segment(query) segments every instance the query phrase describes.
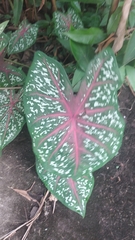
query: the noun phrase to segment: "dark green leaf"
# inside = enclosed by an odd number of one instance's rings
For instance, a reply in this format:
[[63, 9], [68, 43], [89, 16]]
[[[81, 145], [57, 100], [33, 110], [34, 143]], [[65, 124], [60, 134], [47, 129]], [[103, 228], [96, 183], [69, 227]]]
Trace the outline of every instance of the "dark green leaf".
[[16, 27], [19, 23], [22, 11], [23, 5], [23, 0], [19, 0], [18, 2], [18, 0], [14, 0], [13, 3], [13, 23]]
[[83, 71], [87, 71], [86, 70], [88, 66], [88, 65], [94, 56], [94, 51], [90, 45], [86, 45], [75, 42], [71, 40], [70, 39], [70, 43], [71, 51], [79, 66]]
[[131, 66], [128, 65], [124, 68], [126, 68], [126, 77], [128, 81], [128, 83], [134, 92], [135, 92], [135, 68]]
[[107, 28], [107, 33], [110, 34], [116, 32], [117, 28], [118, 28], [118, 24], [119, 24], [122, 12], [122, 7], [118, 7], [116, 10], [111, 16], [108, 23]]
[[[97, 4], [102, 4], [103, 2], [103, 0], [78, 0], [78, 2], [86, 3]], [[62, 2], [70, 2], [75, 1], [77, 0], [59, 0]]]
[[130, 62], [135, 59], [135, 31], [134, 31], [131, 36], [129, 40], [126, 48], [124, 57], [123, 62], [124, 65], [126, 65]]
[[79, 91], [81, 84], [82, 78], [84, 77], [85, 73], [85, 72], [80, 69], [76, 69], [76, 70], [73, 77], [72, 82], [73, 92], [77, 93]]
[[70, 30], [64, 34], [67, 36], [72, 40], [76, 42], [84, 44], [88, 44], [93, 45], [98, 43], [104, 40], [105, 36], [105, 35], [101, 29], [97, 28], [94, 28], [92, 27], [88, 29], [80, 29]]

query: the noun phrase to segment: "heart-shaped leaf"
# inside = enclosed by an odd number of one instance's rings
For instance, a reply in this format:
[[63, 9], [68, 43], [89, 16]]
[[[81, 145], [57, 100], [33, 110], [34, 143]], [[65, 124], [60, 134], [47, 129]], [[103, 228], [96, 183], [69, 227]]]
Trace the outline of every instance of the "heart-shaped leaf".
[[41, 52], [37, 52], [27, 77], [24, 99], [25, 110], [27, 117], [29, 130], [33, 140], [33, 148], [37, 157], [44, 165], [45, 169], [52, 171], [58, 175], [69, 176], [69, 177], [76, 173], [79, 169], [88, 168], [92, 171], [97, 169], [102, 166], [117, 154], [122, 141], [124, 122], [118, 110], [117, 97], [117, 91], [119, 87], [119, 71], [114, 57], [112, 51], [106, 50], [98, 55], [89, 66], [85, 77], [82, 81], [80, 89], [77, 95], [74, 95], [69, 81], [65, 71], [59, 63]]
[[38, 26], [35, 22], [35, 24], [31, 24], [26, 21], [28, 20], [23, 20], [21, 24], [19, 25], [18, 30], [17, 30], [13, 33], [12, 34], [9, 43], [8, 48], [7, 50], [9, 55], [15, 53], [21, 52], [24, 51], [34, 44], [36, 40], [38, 30]]
[[55, 24], [55, 32], [58, 37], [62, 39], [69, 39], [63, 34], [68, 31], [69, 31], [70, 27], [73, 26], [75, 28], [83, 28], [83, 24], [81, 20], [74, 10], [75, 9], [69, 8], [67, 12], [67, 14], [62, 13], [58, 11], [54, 12], [53, 17]]
[[86, 204], [92, 192], [92, 191], [94, 184], [94, 179], [92, 175], [93, 174], [86, 171], [82, 171], [82, 175], [71, 178], [64, 178], [55, 174], [51, 172], [46, 171], [40, 162], [37, 159], [36, 164], [37, 173], [45, 185], [53, 195], [67, 207], [72, 210], [84, 217], [85, 216], [86, 208]]
[[22, 88], [19, 90], [14, 87], [9, 87], [5, 88], [0, 88], [0, 131], [0, 150], [1, 150], [7, 145], [18, 135], [22, 128], [25, 122], [24, 112], [23, 103], [22, 105], [23, 90]]

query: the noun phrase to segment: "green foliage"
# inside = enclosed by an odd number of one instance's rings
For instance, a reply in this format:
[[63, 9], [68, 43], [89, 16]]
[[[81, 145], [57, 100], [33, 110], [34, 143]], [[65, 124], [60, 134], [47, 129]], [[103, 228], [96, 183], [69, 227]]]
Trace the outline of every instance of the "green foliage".
[[130, 62], [135, 59], [135, 43], [134, 45], [135, 41], [135, 31], [134, 31], [131, 36], [128, 42], [125, 52], [123, 62], [124, 65], [128, 64]]
[[69, 39], [63, 34], [68, 31], [69, 31], [70, 27], [73, 26], [75, 28], [83, 28], [83, 25], [81, 20], [74, 10], [73, 8], [69, 8], [66, 14], [64, 14], [60, 12], [54, 12], [53, 16], [55, 25], [55, 32], [57, 36], [61, 39]]
[[7, 25], [9, 21], [8, 20], [3, 22], [0, 24], [0, 34], [2, 34]]
[[128, 82], [128, 83], [134, 92], [135, 92], [135, 68], [131, 66], [127, 65], [125, 69], [126, 71], [126, 78]]
[[91, 46], [87, 44], [83, 44], [74, 42], [75, 41], [70, 40], [70, 45], [71, 51], [78, 64], [81, 70], [82, 69], [84, 72], [88, 66], [88, 65], [90, 61], [94, 56], [94, 52]]
[[12, 34], [10, 39], [9, 42], [8, 46], [7, 51], [9, 55], [15, 53], [21, 52], [24, 51], [30, 47], [35, 43], [37, 37], [38, 27], [36, 23], [35, 24], [31, 24], [29, 23], [25, 20], [23, 20], [16, 31], [13, 33]]
[[19, 0], [18, 2], [18, 0], [14, 0], [13, 3], [13, 7], [14, 5], [13, 10], [13, 23], [16, 27], [19, 23], [22, 11], [23, 5], [23, 0]]
[[104, 40], [105, 36], [105, 35], [101, 29], [97, 28], [92, 28], [86, 29], [82, 28], [84, 29], [72, 29], [70, 30], [66, 33], [64, 34], [67, 36], [72, 40], [79, 43], [84, 44], [90, 44], [91, 46], [100, 42]]
[[[63, 0], [56, 2], [59, 11], [51, 12], [52, 7], [50, 2], [38, 0], [29, 0], [27, 1], [36, 17], [32, 20], [33, 24], [25, 19], [20, 23], [20, 20], [24, 15], [23, 9], [25, 5], [23, 0], [19, 1], [15, 0], [10, 2], [11, 6], [11, 13], [6, 15], [4, 19], [13, 19], [9, 21], [5, 21], [0, 24], [0, 151], [9, 143], [14, 139], [21, 130], [25, 122], [26, 116], [28, 128], [33, 142], [33, 150], [35, 154], [37, 173], [47, 188], [66, 206], [84, 217], [86, 209], [86, 205], [92, 191], [94, 184], [93, 172], [101, 167], [109, 161], [117, 154], [122, 142], [124, 127], [125, 123], [118, 109], [117, 92], [126, 79], [133, 92], [135, 89], [135, 53], [134, 49], [135, 35], [135, 31], [130, 30], [129, 34], [125, 36], [123, 45], [121, 49], [115, 57], [113, 51], [109, 49], [100, 50], [108, 44], [114, 45], [108, 41], [109, 34], [115, 33], [119, 24], [122, 15], [123, 1], [120, 1], [118, 6], [112, 14], [109, 11], [112, 1], [92, 0], [79, 1]], [[12, 57], [17, 58], [19, 52], [23, 52], [30, 49], [37, 39], [38, 29], [40, 29], [39, 34], [42, 40], [43, 47], [43, 51], [47, 52], [47, 48], [54, 49], [48, 53], [54, 56], [59, 62], [40, 51], [36, 52], [27, 76], [23, 73], [22, 69], [7, 63], [8, 57], [11, 62]], [[134, 13], [135, 15], [135, 5], [133, 2], [127, 23], [127, 29], [135, 26]], [[43, 2], [45, 5], [40, 17], [38, 11]], [[17, 27], [16, 31], [10, 31], [12, 21]], [[107, 38], [105, 45], [97, 46]], [[56, 35], [62, 46], [58, 45], [55, 36]], [[60, 61], [65, 62], [65, 70], [60, 63]], [[40, 45], [37, 43], [36, 47], [37, 51]], [[96, 54], [99, 50], [100, 54]]]
[[118, 110], [117, 95], [117, 91], [121, 83], [119, 72], [115, 58], [112, 51], [106, 49], [95, 57], [89, 65], [81, 82], [81, 85], [77, 95], [74, 95], [72, 87], [64, 69], [60, 63], [41, 52], [36, 52], [26, 80], [24, 98], [24, 105], [28, 128], [33, 141], [33, 148], [37, 161], [37, 172], [42, 180], [55, 197], [68, 207], [82, 215], [84, 218], [87, 200], [92, 190], [94, 181], [92, 176], [92, 172], [100, 168], [118, 153], [122, 141], [124, 126], [124, 121]]

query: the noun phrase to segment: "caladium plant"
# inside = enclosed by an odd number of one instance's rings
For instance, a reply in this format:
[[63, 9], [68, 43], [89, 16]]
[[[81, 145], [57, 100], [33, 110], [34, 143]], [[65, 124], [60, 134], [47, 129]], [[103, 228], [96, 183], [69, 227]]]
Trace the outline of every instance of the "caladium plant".
[[94, 58], [90, 63], [83, 79], [78, 93], [74, 95], [71, 84], [65, 71], [61, 64], [39, 51], [35, 53], [34, 59], [27, 76], [24, 95], [24, 105], [28, 127], [30, 133], [33, 141], [33, 148], [36, 158], [37, 171], [39, 176], [48, 188], [53, 194], [57, 198], [66, 206], [84, 216], [87, 202], [92, 190], [94, 182], [92, 172], [100, 168], [110, 160], [117, 154], [122, 142], [124, 126], [124, 121], [118, 109], [117, 92], [121, 84], [118, 66], [114, 55], [111, 49], [105, 49]]
[[66, 14], [62, 13], [63, 12], [56, 11], [54, 12], [53, 17], [55, 25], [55, 32], [58, 37], [62, 39], [68, 39], [67, 36], [64, 35], [65, 32], [69, 31], [70, 27], [73, 26], [75, 28], [83, 28], [83, 24], [81, 20], [78, 15], [73, 8], [69, 8]]
[[21, 130], [25, 122], [24, 110], [23, 105], [22, 99], [23, 95], [23, 88], [22, 86], [26, 77], [22, 70], [12, 66], [5, 62], [4, 61], [3, 57], [4, 53], [1, 53], [0, 58], [0, 151], [16, 137]]
[[7, 51], [9, 55], [11, 54], [20, 52], [24, 51], [30, 47], [35, 43], [37, 36], [38, 31], [38, 27], [37, 23], [33, 24], [28, 23], [28, 22], [25, 18], [20, 24], [18, 28], [15, 32], [11, 34], [11, 37], [8, 46]]

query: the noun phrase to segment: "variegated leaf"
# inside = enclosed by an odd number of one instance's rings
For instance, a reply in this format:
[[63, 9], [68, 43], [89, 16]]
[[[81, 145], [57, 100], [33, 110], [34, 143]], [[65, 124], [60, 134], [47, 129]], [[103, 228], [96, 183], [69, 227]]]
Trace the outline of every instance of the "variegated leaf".
[[46, 171], [40, 162], [37, 159], [36, 164], [37, 172], [39, 176], [45, 185], [53, 195], [67, 207], [72, 210], [84, 217], [85, 216], [86, 208], [86, 204], [91, 194], [93, 187], [94, 183], [94, 179], [92, 175], [93, 174], [86, 171], [88, 170], [81, 172], [83, 173], [78, 176], [69, 178], [64, 178], [55, 174], [51, 172]]
[[11, 88], [13, 87], [9, 87], [5, 88], [0, 88], [0, 150], [1, 150], [15, 138], [21, 130], [25, 122], [24, 111], [22, 100], [23, 94], [23, 89], [21, 88], [20, 90], [14, 89]]
[[0, 35], [0, 54], [8, 44], [9, 39], [7, 35], [3, 33], [1, 34]]
[[69, 8], [67, 12], [67, 14], [65, 14], [61, 12], [58, 11], [54, 12], [53, 19], [54, 17], [55, 27], [55, 32], [58, 37], [62, 39], [68, 39], [67, 36], [64, 35], [65, 32], [69, 31], [70, 27], [73, 26], [75, 28], [83, 28], [83, 24], [81, 20], [74, 10], [75, 9]]
[[32, 45], [35, 43], [37, 36], [38, 29], [38, 25], [35, 23], [36, 24], [31, 24], [26, 21], [28, 20], [23, 20], [21, 24], [20, 24], [18, 29], [13, 33], [12, 32], [11, 38], [9, 42], [8, 48], [7, 50], [9, 55], [15, 53], [21, 52], [26, 50], [27, 49]]
[[2, 62], [0, 59], [0, 87], [2, 87], [13, 86], [11, 87], [18, 85], [23, 85], [24, 83], [24, 79], [25, 81], [26, 76], [23, 71], [13, 66], [6, 63], [2, 60]]
[[77, 95], [74, 95], [69, 80], [62, 66], [55, 60], [47, 56], [41, 52], [36, 53], [26, 81], [24, 100], [25, 111], [27, 118], [28, 127], [33, 140], [33, 146], [34, 152], [39, 161], [45, 169], [59, 176], [70, 178], [86, 169], [90, 172], [94, 171], [102, 166], [110, 160], [117, 154], [122, 142], [124, 126], [124, 121], [118, 109], [117, 94], [120, 84], [119, 78], [120, 79], [118, 67], [112, 50], [106, 49], [98, 55], [95, 58], [90, 64], [81, 85], [80, 89]]

